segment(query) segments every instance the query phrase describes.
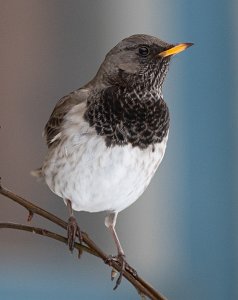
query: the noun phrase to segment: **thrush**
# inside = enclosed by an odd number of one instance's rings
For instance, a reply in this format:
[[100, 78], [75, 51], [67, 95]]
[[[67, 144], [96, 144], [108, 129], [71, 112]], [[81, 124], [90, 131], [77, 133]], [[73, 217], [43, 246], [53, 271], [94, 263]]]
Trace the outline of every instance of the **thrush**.
[[142, 34], [137, 34], [124, 39], [120, 42], [107, 54], [96, 75], [90, 82], [59, 100], [54, 109], [44, 129], [44, 134], [48, 147], [48, 153], [41, 168], [35, 173], [43, 177], [51, 190], [63, 199], [67, 206], [70, 214], [68, 225], [68, 244], [71, 251], [73, 250], [75, 238], [77, 234], [81, 237], [79, 228], [72, 211], [82, 211], [93, 212], [108, 211], [104, 224], [110, 231], [117, 248], [117, 256], [109, 258], [117, 261], [121, 267], [121, 271], [117, 280], [116, 287], [120, 284], [126, 264], [125, 255], [115, 229], [118, 213], [126, 208], [136, 201], [145, 190], [150, 182], [164, 155], [169, 131], [169, 111], [162, 94], [162, 87], [169, 65], [171, 57], [189, 47], [192, 43], [169, 44], [158, 38]]

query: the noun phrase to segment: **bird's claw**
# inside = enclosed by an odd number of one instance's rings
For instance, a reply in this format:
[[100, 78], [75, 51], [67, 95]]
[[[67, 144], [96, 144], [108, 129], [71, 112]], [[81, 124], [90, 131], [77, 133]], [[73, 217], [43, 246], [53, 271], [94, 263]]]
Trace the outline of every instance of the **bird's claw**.
[[68, 246], [70, 251], [73, 252], [74, 248], [75, 240], [76, 240], [76, 236], [78, 235], [80, 244], [82, 244], [83, 240], [82, 238], [82, 234], [75, 218], [76, 217], [71, 216], [68, 220], [67, 231], [68, 242]]
[[[125, 255], [123, 254], [119, 254], [116, 256], [112, 256], [110, 255], [104, 262], [110, 266], [112, 266], [112, 262], [115, 262], [120, 265], [119, 275], [117, 279], [115, 287], [113, 288], [114, 290], [120, 285], [124, 271], [126, 270], [129, 272], [135, 277], [137, 276], [137, 272], [126, 262]], [[113, 281], [117, 274], [117, 270], [114, 268], [112, 268], [111, 275], [111, 281], [112, 279]]]
[[[115, 287], [112, 289], [114, 290], [119, 286], [122, 280], [123, 273], [125, 270], [126, 264], [125, 255], [123, 254], [119, 254], [116, 256], [109, 256], [106, 261], [106, 263], [110, 265], [111, 267], [111, 263], [114, 262], [118, 263], [120, 266], [119, 276], [118, 276]], [[115, 273], [115, 269], [113, 268], [111, 275], [111, 279], [114, 280], [116, 274]]]

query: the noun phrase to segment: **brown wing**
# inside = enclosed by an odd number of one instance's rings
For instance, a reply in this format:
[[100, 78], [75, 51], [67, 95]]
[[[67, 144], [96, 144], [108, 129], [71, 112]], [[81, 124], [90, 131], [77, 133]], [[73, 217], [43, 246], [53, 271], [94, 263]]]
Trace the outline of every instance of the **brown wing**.
[[86, 101], [87, 97], [87, 90], [83, 89], [84, 90], [77, 90], [65, 96], [59, 100], [54, 109], [44, 129], [44, 137], [46, 138], [47, 146], [50, 147], [57, 144], [59, 140], [55, 137], [60, 134], [65, 117], [72, 107], [84, 101]]

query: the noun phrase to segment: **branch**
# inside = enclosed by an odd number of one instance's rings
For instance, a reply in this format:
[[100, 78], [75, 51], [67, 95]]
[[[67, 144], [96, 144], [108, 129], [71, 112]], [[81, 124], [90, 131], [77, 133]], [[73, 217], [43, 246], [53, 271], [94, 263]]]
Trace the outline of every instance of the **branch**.
[[[6, 223], [0, 223], [0, 229], [8, 228], [9, 229], [15, 229], [29, 232], [44, 236], [48, 237], [61, 242], [67, 244], [67, 238], [63, 236], [48, 230], [37, 227], [30, 226], [14, 223], [8, 222], [4, 222]], [[79, 252], [80, 254], [83, 250], [84, 251], [95, 256], [99, 257], [95, 251], [88, 247], [83, 245], [76, 242], [75, 242], [74, 246]]]
[[[6, 197], [14, 201], [22, 206], [27, 209], [29, 213], [28, 218], [29, 222], [32, 218], [35, 213], [36, 214], [67, 230], [67, 223], [53, 214], [41, 208], [3, 187], [0, 181], [0, 193]], [[165, 300], [167, 299], [152, 287], [152, 286], [137, 275], [136, 276], [130, 273], [130, 269], [126, 269], [122, 275], [136, 288], [140, 295], [145, 295], [153, 300]], [[12, 223], [0, 223], [0, 228], [8, 228], [22, 230], [42, 235], [59, 241], [67, 244], [67, 238], [60, 235], [56, 233], [41, 228]], [[75, 242], [75, 247], [79, 252], [84, 251], [100, 258], [109, 265], [107, 262], [108, 255], [103, 252], [90, 238], [87, 233], [83, 232], [82, 233], [83, 242], [87, 245], [85, 246]], [[120, 266], [117, 262], [111, 261], [109, 266], [120, 272]]]

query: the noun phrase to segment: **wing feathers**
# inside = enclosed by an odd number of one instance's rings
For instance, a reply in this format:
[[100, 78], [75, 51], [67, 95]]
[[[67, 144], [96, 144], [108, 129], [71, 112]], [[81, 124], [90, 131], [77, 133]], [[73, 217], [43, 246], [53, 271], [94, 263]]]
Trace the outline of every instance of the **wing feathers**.
[[89, 90], [85, 89], [80, 89], [73, 92], [59, 100], [54, 109], [46, 125], [45, 124], [44, 132], [43, 134], [46, 139], [46, 140], [48, 147], [50, 147], [56, 144], [60, 140], [61, 136], [62, 127], [65, 119], [65, 117], [70, 110], [76, 105], [84, 101], [86, 101], [89, 93]]

